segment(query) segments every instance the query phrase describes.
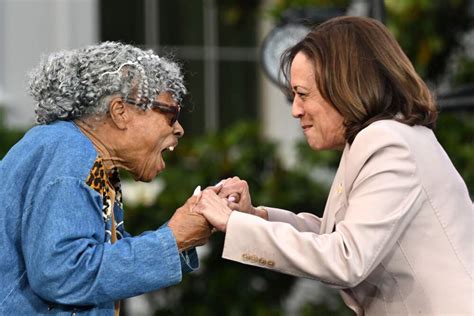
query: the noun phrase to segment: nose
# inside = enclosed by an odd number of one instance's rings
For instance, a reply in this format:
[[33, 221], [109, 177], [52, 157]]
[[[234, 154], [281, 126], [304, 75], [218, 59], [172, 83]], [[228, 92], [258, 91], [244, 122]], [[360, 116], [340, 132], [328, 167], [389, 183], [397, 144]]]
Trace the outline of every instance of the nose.
[[297, 96], [295, 96], [292, 103], [291, 113], [294, 118], [300, 118], [304, 115], [304, 111], [303, 107], [301, 103], [297, 98]]
[[180, 123], [178, 122], [180, 121], [176, 121], [173, 125], [173, 133], [177, 138], [181, 138], [184, 134], [184, 129]]

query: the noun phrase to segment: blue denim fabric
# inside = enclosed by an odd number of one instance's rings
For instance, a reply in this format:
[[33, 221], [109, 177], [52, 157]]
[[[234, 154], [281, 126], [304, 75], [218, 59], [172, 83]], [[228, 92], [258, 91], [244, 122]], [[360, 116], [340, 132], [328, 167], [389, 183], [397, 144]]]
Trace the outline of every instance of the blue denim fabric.
[[[0, 315], [70, 315], [75, 312], [80, 315], [113, 315], [113, 301], [130, 297], [179, 283], [183, 274], [194, 270], [199, 266], [195, 249], [183, 255], [179, 253], [174, 236], [167, 226], [132, 237], [123, 230], [123, 224], [119, 229], [123, 237], [114, 244], [110, 244], [110, 236], [104, 232], [111, 224], [110, 220], [105, 223], [102, 214], [102, 197], [84, 183], [98, 154], [92, 144], [72, 122], [57, 122], [49, 125], [33, 127], [9, 152], [0, 163], [0, 264]], [[123, 217], [123, 211], [116, 202], [114, 211], [118, 223]]]

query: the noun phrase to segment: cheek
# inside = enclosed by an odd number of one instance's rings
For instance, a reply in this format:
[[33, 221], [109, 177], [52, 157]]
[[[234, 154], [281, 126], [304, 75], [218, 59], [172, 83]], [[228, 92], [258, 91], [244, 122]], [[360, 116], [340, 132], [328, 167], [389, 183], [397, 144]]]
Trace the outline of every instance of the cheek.
[[316, 147], [317, 149], [321, 149], [335, 146], [344, 141], [343, 128], [343, 124], [339, 117], [335, 116], [327, 115], [327, 113], [315, 113], [312, 115], [313, 123], [313, 132], [309, 140], [312, 144], [312, 147]]
[[330, 131], [330, 135], [327, 135], [327, 137], [330, 137], [331, 146], [338, 148], [345, 145], [345, 129], [343, 121], [341, 117], [336, 117], [338, 118], [333, 121], [332, 127]]
[[149, 130], [144, 140], [144, 149], [146, 148], [147, 151], [152, 152], [159, 150], [164, 138], [163, 134], [164, 133], [160, 130], [154, 129], [156, 130]]

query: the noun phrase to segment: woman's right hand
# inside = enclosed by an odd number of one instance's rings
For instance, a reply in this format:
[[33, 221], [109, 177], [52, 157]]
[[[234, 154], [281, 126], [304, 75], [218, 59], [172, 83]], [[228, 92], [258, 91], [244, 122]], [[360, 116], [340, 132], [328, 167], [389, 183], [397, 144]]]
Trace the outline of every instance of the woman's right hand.
[[251, 214], [256, 216], [256, 209], [252, 205], [250, 193], [248, 184], [245, 180], [241, 180], [238, 176], [222, 180], [220, 184], [220, 189], [218, 193], [219, 196], [227, 199], [228, 203], [228, 206], [230, 209]]

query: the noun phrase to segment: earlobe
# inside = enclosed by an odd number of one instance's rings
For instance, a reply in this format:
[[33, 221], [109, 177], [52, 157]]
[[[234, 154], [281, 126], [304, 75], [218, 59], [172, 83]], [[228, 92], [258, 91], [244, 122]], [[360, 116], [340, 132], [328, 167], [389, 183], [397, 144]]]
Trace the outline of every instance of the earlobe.
[[130, 117], [129, 109], [126, 106], [121, 97], [116, 97], [118, 98], [113, 98], [110, 102], [109, 107], [109, 111], [112, 122], [120, 129], [126, 129], [128, 121], [129, 121]]

